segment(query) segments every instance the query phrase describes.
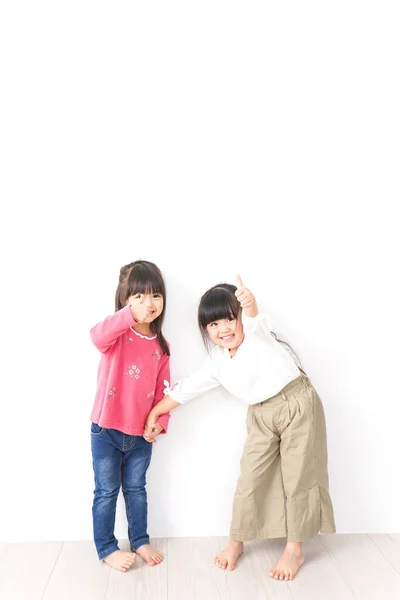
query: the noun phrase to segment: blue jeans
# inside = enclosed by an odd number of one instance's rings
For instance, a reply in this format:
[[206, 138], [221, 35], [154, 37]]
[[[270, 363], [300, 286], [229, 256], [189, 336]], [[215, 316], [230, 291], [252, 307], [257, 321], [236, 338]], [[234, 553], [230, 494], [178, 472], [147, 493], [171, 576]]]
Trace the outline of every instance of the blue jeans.
[[117, 500], [121, 484], [125, 502], [128, 525], [128, 535], [132, 552], [150, 541], [147, 532], [147, 510], [146, 473], [150, 463], [153, 445], [140, 436], [130, 436], [113, 429], [100, 428], [96, 423], [91, 425], [91, 442], [95, 483], [93, 507], [93, 518], [94, 540], [100, 561], [120, 548], [114, 534], [115, 517]]

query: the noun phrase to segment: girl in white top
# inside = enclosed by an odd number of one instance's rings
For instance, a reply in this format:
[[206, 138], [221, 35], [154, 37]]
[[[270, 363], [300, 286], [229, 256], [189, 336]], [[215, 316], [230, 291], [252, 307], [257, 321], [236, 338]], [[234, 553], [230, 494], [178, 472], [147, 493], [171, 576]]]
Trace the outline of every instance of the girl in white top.
[[304, 562], [302, 542], [320, 532], [331, 533], [335, 531], [333, 512], [328, 489], [325, 421], [321, 402], [310, 382], [272, 332], [267, 317], [259, 313], [254, 296], [238, 276], [237, 285], [221, 284], [213, 287], [204, 294], [200, 301], [198, 315], [199, 327], [210, 355], [199, 370], [176, 384], [149, 414], [146, 424], [145, 437], [148, 441], [155, 442], [157, 419], [174, 408], [220, 385], [249, 405], [247, 424], [248, 433], [241, 462], [241, 471], [233, 504], [233, 512], [229, 544], [214, 560], [221, 569], [233, 570], [243, 550], [243, 542], [253, 539], [287, 537], [287, 544], [283, 555], [270, 571], [271, 578], [290, 581]]

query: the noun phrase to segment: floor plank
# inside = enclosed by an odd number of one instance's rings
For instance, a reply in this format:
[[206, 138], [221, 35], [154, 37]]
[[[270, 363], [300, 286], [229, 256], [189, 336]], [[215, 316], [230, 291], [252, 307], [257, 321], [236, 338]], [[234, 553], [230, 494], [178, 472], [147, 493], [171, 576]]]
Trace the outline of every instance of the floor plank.
[[[276, 581], [270, 578], [268, 574], [270, 566], [275, 562], [273, 553], [270, 542], [266, 541], [255, 541], [245, 543], [243, 556], [239, 559], [237, 567], [234, 571], [225, 572], [231, 600], [264, 600], [267, 598], [273, 600], [293, 600], [286, 582]], [[219, 538], [219, 542], [221, 550], [225, 548], [230, 538], [225, 538]]]
[[[165, 559], [159, 566], [149, 567], [138, 557], [133, 567], [126, 573], [120, 573], [99, 562], [92, 542], [0, 544], [0, 598], [6, 600], [130, 600], [135, 597], [150, 600], [322, 600], [400, 600], [400, 534], [340, 535], [319, 536], [304, 544], [306, 562], [292, 582], [275, 581], [268, 576], [269, 569], [281, 554], [285, 544], [283, 540], [246, 542], [244, 555], [240, 558], [237, 569], [231, 572], [221, 570], [213, 564], [213, 557], [225, 547], [229, 539], [216, 537], [155, 539], [151, 542], [165, 554]], [[120, 544], [122, 549], [129, 549], [127, 541]]]
[[[105, 600], [131, 600], [134, 598], [139, 598], [145, 600], [167, 600], [167, 564], [166, 559], [161, 563], [151, 568], [138, 556], [133, 566], [125, 573], [110, 569], [110, 574]], [[164, 538], [153, 538], [150, 543], [166, 556], [167, 552], [167, 540]], [[119, 543], [121, 550], [129, 551], [129, 545], [127, 541]]]
[[213, 537], [205, 538], [168, 538], [168, 600], [180, 600], [184, 599], [197, 600], [226, 600], [230, 599], [225, 573], [216, 567], [213, 563], [213, 558], [219, 550], [218, 539]]
[[110, 568], [98, 559], [93, 542], [83, 541], [81, 542], [65, 542], [59, 556], [47, 586], [42, 600], [103, 600], [107, 586], [110, 573]]
[[[318, 536], [303, 544], [303, 551], [305, 555], [306, 562], [300, 569], [294, 579], [288, 583], [293, 600], [354, 600], [354, 597], [347, 586], [342, 576], [326, 551]], [[285, 544], [285, 540], [272, 540], [271, 544], [274, 552], [275, 560], [278, 560], [284, 550]]]
[[357, 600], [398, 600], [400, 596], [400, 576], [374, 544], [367, 535], [348, 534], [344, 535], [320, 536], [321, 542], [340, 571], [349, 588]]
[[0, 598], [7, 600], [40, 600], [45, 589], [62, 547], [62, 542], [44, 542], [40, 543], [22, 543], [10, 544], [0, 563]]
[[368, 536], [394, 568], [400, 575], [400, 534], [368, 534]]

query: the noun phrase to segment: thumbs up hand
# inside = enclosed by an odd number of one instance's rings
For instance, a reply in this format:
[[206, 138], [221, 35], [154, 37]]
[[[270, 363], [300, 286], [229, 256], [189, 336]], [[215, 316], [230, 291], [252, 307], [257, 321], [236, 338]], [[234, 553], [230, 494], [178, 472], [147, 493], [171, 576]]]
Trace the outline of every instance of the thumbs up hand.
[[237, 289], [235, 293], [237, 299], [243, 309], [246, 316], [251, 317], [255, 317], [258, 313], [258, 309], [255, 298], [252, 292], [248, 288], [244, 286], [242, 281], [240, 275], [236, 275], [236, 281]]

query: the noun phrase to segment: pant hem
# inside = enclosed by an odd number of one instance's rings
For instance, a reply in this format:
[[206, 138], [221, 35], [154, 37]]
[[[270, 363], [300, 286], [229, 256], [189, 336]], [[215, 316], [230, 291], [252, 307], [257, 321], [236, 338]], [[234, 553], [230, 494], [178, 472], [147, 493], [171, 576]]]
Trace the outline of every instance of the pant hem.
[[265, 531], [263, 530], [258, 532], [249, 532], [231, 531], [230, 536], [232, 540], [245, 542], [257, 539], [264, 539], [283, 538], [287, 537], [287, 530], [273, 530]]
[[297, 543], [301, 543], [309, 540], [313, 538], [318, 534], [319, 530], [313, 530], [315, 531], [308, 532], [290, 533], [287, 537], [287, 542]]
[[320, 533], [325, 534], [332, 534], [336, 533], [336, 527], [331, 525], [327, 525], [325, 526], [321, 526]]
[[119, 548], [117, 545], [113, 545], [113, 546], [105, 550], [100, 553], [98, 553], [99, 560], [102, 560], [114, 552], [119, 550]]
[[135, 544], [131, 544], [131, 551], [134, 552], [135, 552], [142, 546], [150, 543], [150, 540], [148, 536], [147, 538], [143, 538], [135, 542]]
[[327, 534], [334, 534], [336, 531], [335, 527], [330, 525], [331, 526], [321, 526], [320, 530], [308, 531], [289, 533], [285, 530], [272, 530], [267, 531], [263, 530], [256, 532], [250, 532], [230, 531], [230, 538], [235, 541], [243, 542], [255, 540], [266, 539], [286, 538], [288, 542], [304, 542], [315, 537], [318, 533]]

